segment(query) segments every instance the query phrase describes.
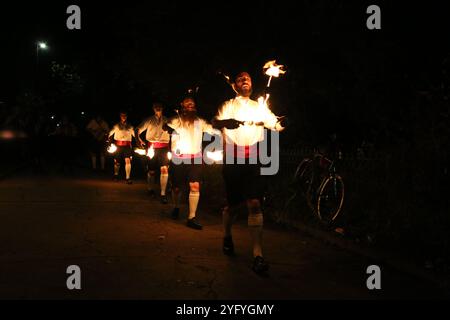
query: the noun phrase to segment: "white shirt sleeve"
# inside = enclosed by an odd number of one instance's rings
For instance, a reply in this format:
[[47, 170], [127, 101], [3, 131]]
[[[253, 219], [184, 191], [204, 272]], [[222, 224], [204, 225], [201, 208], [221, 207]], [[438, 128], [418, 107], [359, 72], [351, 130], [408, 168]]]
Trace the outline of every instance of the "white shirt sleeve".
[[139, 135], [143, 132], [148, 129], [150, 119], [146, 119], [137, 127], [138, 135]]
[[203, 120], [202, 121], [202, 132], [205, 132], [211, 135], [221, 135], [221, 131], [216, 129], [212, 127], [212, 125]]
[[272, 130], [277, 129], [278, 118], [275, 115], [269, 108], [266, 108], [265, 111], [264, 119], [264, 123], [265, 127], [270, 129]]
[[117, 125], [114, 125], [112, 129], [110, 131], [108, 135], [108, 138], [112, 136], [116, 133], [117, 127]]
[[167, 125], [173, 129], [176, 130], [180, 128], [181, 127], [181, 123], [179, 118], [178, 117], [174, 117], [172, 118], [167, 121]]
[[232, 100], [231, 100], [224, 102], [219, 108], [216, 117], [217, 120], [223, 120], [227, 119], [234, 118], [234, 115], [232, 115]]

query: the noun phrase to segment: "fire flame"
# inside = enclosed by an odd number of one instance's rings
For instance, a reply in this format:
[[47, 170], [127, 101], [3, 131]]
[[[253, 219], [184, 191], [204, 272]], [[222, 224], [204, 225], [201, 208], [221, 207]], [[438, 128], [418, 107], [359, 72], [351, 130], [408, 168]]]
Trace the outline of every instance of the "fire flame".
[[147, 156], [151, 159], [154, 157], [155, 153], [154, 147], [152, 146], [148, 149]]
[[263, 69], [265, 72], [265, 74], [271, 77], [278, 77], [281, 75], [286, 73], [286, 72], [283, 68], [285, 67], [282, 65], [278, 65], [276, 64], [276, 60], [271, 60], [273, 61], [269, 61], [264, 65]]
[[117, 150], [117, 146], [115, 144], [111, 144], [107, 149], [107, 152], [111, 154], [115, 153]]
[[145, 156], [146, 154], [146, 150], [144, 149], [135, 149], [134, 152], [142, 156]]

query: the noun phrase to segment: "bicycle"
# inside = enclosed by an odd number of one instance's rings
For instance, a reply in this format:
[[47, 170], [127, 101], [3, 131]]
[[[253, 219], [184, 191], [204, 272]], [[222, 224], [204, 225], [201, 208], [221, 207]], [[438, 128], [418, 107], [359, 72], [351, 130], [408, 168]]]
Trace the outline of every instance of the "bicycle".
[[293, 180], [294, 188], [294, 194], [286, 201], [285, 208], [289, 207], [291, 203], [297, 196], [299, 189], [304, 196], [309, 207], [318, 218], [321, 221], [325, 223], [331, 223], [335, 221], [342, 209], [345, 192], [343, 179], [336, 171], [335, 161], [329, 159], [322, 153], [315, 151], [313, 155], [302, 160], [296, 169]]

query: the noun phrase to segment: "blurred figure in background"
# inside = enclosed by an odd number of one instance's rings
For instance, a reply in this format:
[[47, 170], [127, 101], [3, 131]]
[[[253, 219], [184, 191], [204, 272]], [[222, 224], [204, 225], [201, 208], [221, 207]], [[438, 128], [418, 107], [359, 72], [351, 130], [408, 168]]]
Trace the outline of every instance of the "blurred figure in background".
[[106, 121], [98, 114], [90, 120], [86, 127], [86, 129], [89, 134], [89, 151], [91, 158], [92, 169], [97, 171], [97, 158], [100, 157], [100, 168], [103, 172], [105, 169], [105, 159], [106, 145], [105, 141], [107, 140], [109, 131], [109, 127]]
[[133, 152], [132, 147], [132, 141], [135, 136], [135, 132], [133, 127], [127, 121], [128, 114], [123, 110], [120, 114], [120, 122], [116, 124], [108, 134], [108, 139], [110, 144], [113, 143], [118, 148], [114, 153], [114, 181], [119, 181], [119, 172], [122, 160], [126, 161], [125, 162], [125, 166], [126, 180], [127, 184], [132, 184], [131, 175], [131, 160]]
[[55, 135], [57, 139], [57, 143], [58, 149], [61, 155], [60, 159], [61, 167], [61, 171], [72, 173], [75, 158], [78, 153], [77, 143], [76, 139], [78, 135], [78, 130], [74, 124], [70, 121], [68, 115], [63, 115], [60, 123], [58, 123], [55, 131]]

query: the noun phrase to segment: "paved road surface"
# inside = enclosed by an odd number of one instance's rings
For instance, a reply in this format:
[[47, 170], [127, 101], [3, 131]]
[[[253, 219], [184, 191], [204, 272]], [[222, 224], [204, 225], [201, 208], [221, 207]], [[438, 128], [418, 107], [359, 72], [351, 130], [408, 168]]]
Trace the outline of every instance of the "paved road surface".
[[[186, 228], [184, 218], [176, 221], [170, 219], [170, 207], [147, 197], [143, 180], [130, 186], [122, 182], [115, 183], [106, 178], [79, 175], [75, 178], [52, 176], [34, 176], [26, 172], [0, 181], [0, 298], [7, 299], [243, 299], [331, 299], [440, 297], [440, 291], [432, 285], [382, 266], [382, 290], [375, 292], [366, 289], [366, 269], [372, 262], [327, 245], [299, 233], [269, 226], [265, 229], [265, 254], [271, 265], [269, 277], [260, 277], [251, 271], [250, 240], [244, 217], [239, 221], [234, 234], [237, 256], [232, 258], [223, 255], [221, 250], [222, 234], [220, 214], [201, 206], [199, 216], [205, 227], [202, 232]], [[82, 273], [82, 291], [69, 291], [66, 287], [66, 268], [70, 265], [79, 265]]]

